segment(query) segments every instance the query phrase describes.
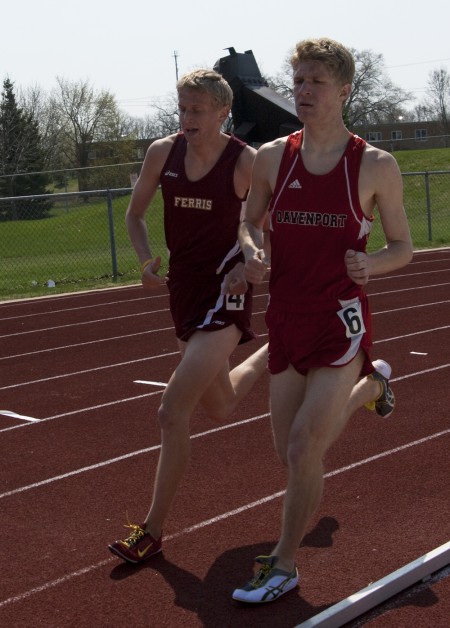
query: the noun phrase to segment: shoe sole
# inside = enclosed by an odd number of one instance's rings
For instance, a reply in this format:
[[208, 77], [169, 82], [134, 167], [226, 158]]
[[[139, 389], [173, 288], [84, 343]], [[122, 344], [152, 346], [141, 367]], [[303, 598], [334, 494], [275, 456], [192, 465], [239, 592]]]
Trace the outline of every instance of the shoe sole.
[[108, 545], [108, 549], [109, 549], [111, 553], [120, 558], [126, 562], [133, 564], [139, 564], [158, 554], [162, 552], [162, 547], [156, 551], [149, 554], [138, 560], [134, 560], [124, 555], [116, 548], [111, 545]]
[[394, 405], [392, 406], [390, 406], [390, 411], [385, 414], [379, 411], [377, 407], [375, 407], [376, 413], [382, 418], [387, 418], [391, 416], [395, 408], [395, 396], [394, 399]]
[[234, 592], [231, 599], [246, 604], [263, 604], [275, 601], [285, 594], [297, 587], [299, 583], [299, 578], [296, 579], [289, 583], [281, 593], [275, 597], [260, 600], [244, 599], [235, 596]]

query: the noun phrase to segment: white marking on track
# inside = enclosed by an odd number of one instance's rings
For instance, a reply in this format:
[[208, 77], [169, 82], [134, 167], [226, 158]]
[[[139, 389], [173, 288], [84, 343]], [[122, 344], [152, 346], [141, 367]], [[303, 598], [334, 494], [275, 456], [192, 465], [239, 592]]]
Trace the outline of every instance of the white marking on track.
[[[75, 578], [82, 576], [95, 570], [104, 567], [113, 562], [117, 562], [117, 558], [109, 558], [83, 568], [24, 592], [0, 601], [0, 608], [4, 607], [10, 604], [25, 600], [38, 593], [44, 592], [59, 585], [65, 584]], [[252, 509], [260, 506], [283, 496], [286, 491], [282, 490], [255, 501], [243, 505], [237, 508], [208, 519], [183, 529], [164, 538], [166, 542], [181, 537]], [[340, 468], [325, 474], [324, 478], [329, 478], [351, 470], [374, 461], [422, 444], [450, 433], [450, 429], [448, 429], [403, 445]], [[268, 415], [262, 415], [259, 417], [254, 417], [253, 421]]]
[[1, 335], [0, 338], [7, 338], [17, 336], [53, 331], [65, 328], [70, 328], [74, 327], [119, 320], [132, 317], [149, 315], [169, 311], [166, 309], [161, 310], [154, 310], [150, 312], [143, 312], [105, 318], [94, 320], [82, 321], [80, 322], [67, 324], [44, 328], [40, 328], [33, 330], [22, 331]]
[[151, 385], [167, 387], [167, 383], [153, 381], [139, 380], [134, 380], [134, 383], [147, 385]]
[[[111, 342], [133, 338], [137, 336], [152, 334], [173, 330], [173, 326], [161, 328], [141, 331], [122, 335], [96, 339], [94, 340], [47, 348], [23, 353], [4, 356], [0, 356], [0, 360], [7, 360], [37, 355], [50, 352], [82, 347], [99, 343]], [[409, 306], [374, 312], [372, 312], [372, 316], [409, 310], [418, 308], [431, 307], [438, 305], [446, 304], [450, 302], [449, 300], [445, 300], [428, 303]], [[255, 312], [252, 315], [264, 315], [266, 310]]]
[[90, 369], [69, 373], [62, 374], [50, 377], [11, 385], [3, 387], [0, 387], [0, 390], [4, 390], [34, 384], [41, 383], [57, 379], [60, 379], [92, 372], [100, 371], [105, 369], [112, 368], [121, 367], [140, 362], [152, 360], [173, 355], [178, 355], [180, 351], [175, 351], [159, 355], [146, 357], [113, 364], [106, 365]]
[[[137, 400], [152, 396], [159, 394], [162, 394], [163, 390], [159, 391], [156, 391], [118, 400], [112, 401], [97, 405], [55, 415], [41, 419], [40, 424], [53, 420], [86, 412], [93, 411], [119, 404]], [[392, 382], [398, 381], [412, 377], [429, 373], [449, 367], [450, 363], [430, 368], [419, 372], [415, 372], [389, 380]], [[22, 428], [28, 427], [32, 424], [25, 424], [21, 425], [13, 426], [6, 428], [0, 429], [0, 433]], [[375, 341], [379, 343], [384, 341]]]
[[449, 281], [444, 283], [436, 284], [431, 284], [423, 286], [409, 287], [403, 289], [389, 290], [376, 293], [368, 293], [369, 300], [375, 296], [380, 296], [390, 294], [394, 294], [404, 292], [408, 292], [412, 291], [428, 289], [440, 287], [444, 287], [449, 285]]
[[[140, 455], [159, 450], [162, 445], [158, 444], [144, 449], [132, 452], [101, 462], [85, 467], [80, 468], [67, 473], [42, 480], [38, 482], [11, 490], [4, 493], [0, 494], [0, 499], [4, 498], [26, 491], [33, 489], [83, 473], [101, 468]], [[221, 426], [192, 435], [190, 439], [196, 439], [229, 429], [253, 422], [270, 415], [266, 413], [257, 416], [235, 422], [234, 423]]]
[[30, 422], [38, 422], [41, 420], [39, 419], [19, 414], [12, 411], [4, 410], [0, 410], [0, 415], [6, 416], [17, 419]]
[[106, 338], [97, 339], [90, 341], [88, 341], [66, 345], [62, 345], [55, 347], [18, 354], [0, 357], [0, 360], [5, 360], [39, 354], [49, 352], [81, 347], [98, 343], [113, 341], [132, 338], [141, 335], [156, 333], [173, 330], [173, 326], [169, 327], [142, 331], [124, 335]]
[[438, 269], [429, 271], [425, 271], [413, 273], [408, 273], [389, 276], [385, 275], [378, 277], [372, 277], [370, 280], [371, 282], [391, 279], [408, 278], [416, 276], [420, 276], [437, 273], [448, 272], [450, 269], [446, 268]]
[[[140, 362], [148, 361], [179, 354], [179, 350], [174, 352], [171, 352], [127, 361], [118, 363], [110, 364], [90, 369], [57, 375], [50, 377], [14, 384], [2, 387], [0, 387], [0, 390], [4, 390], [16, 388], [29, 385], [42, 383], [59, 379], [71, 377], [99, 371], [107, 369], [121, 367]], [[385, 339], [374, 341], [374, 344], [392, 341], [410, 337], [448, 329], [450, 325], [439, 327], [428, 329]], [[258, 335], [260, 339], [268, 335], [267, 333], [262, 333]]]

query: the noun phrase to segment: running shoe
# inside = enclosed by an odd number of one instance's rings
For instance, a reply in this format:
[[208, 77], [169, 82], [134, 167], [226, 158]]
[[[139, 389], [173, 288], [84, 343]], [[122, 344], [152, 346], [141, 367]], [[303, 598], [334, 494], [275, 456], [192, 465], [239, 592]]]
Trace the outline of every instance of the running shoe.
[[132, 530], [131, 534], [126, 538], [122, 540], [118, 540], [108, 546], [109, 550], [118, 557], [128, 562], [136, 564], [144, 561], [162, 551], [162, 537], [155, 539], [145, 530], [145, 524], [141, 525], [131, 523], [123, 526]]
[[391, 374], [391, 368], [389, 364], [383, 360], [375, 360], [373, 363], [375, 370], [369, 377], [378, 382], [379, 382], [381, 390], [379, 397], [364, 406], [370, 410], [375, 410], [378, 415], [384, 418], [389, 417], [393, 412], [395, 405], [395, 397], [389, 383], [389, 379]]
[[258, 556], [254, 561], [262, 566], [253, 578], [243, 587], [234, 590], [232, 597], [236, 601], [251, 603], [262, 603], [274, 601], [284, 594], [297, 586], [299, 579], [298, 572], [295, 566], [291, 573], [274, 567], [279, 558], [275, 556]]

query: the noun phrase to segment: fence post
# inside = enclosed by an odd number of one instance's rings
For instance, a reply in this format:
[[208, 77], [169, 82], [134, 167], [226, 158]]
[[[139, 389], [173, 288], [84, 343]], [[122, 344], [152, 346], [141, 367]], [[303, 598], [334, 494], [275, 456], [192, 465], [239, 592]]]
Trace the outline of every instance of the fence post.
[[107, 188], [107, 200], [108, 216], [109, 228], [110, 240], [111, 252], [112, 268], [113, 280], [117, 279], [118, 274], [117, 267], [117, 261], [115, 241], [114, 226], [113, 212], [112, 201], [112, 197], [111, 190]]
[[431, 211], [431, 200], [430, 195], [429, 174], [428, 170], [425, 174], [426, 195], [427, 209], [428, 236], [428, 240], [432, 242], [432, 234]]

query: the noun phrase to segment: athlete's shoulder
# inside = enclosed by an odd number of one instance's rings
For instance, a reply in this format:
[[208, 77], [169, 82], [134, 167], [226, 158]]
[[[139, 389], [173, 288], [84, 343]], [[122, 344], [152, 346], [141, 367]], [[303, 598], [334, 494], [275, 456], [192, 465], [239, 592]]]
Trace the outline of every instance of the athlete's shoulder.
[[275, 155], [281, 154], [283, 153], [288, 142], [289, 136], [277, 138], [269, 142], [264, 143], [258, 148], [257, 153], [258, 159], [265, 158], [270, 158]]
[[255, 159], [257, 153], [256, 149], [248, 145], [245, 145], [239, 157], [240, 165], [248, 166], [252, 166]]
[[156, 140], [151, 143], [147, 150], [146, 157], [145, 156], [146, 161], [151, 160], [153, 161], [156, 160], [166, 159], [176, 140], [179, 134], [174, 134], [166, 137], [162, 138]]
[[399, 171], [399, 167], [395, 158], [391, 153], [367, 143], [366, 144], [364, 149], [363, 164], [364, 167], [378, 171], [389, 170]]

